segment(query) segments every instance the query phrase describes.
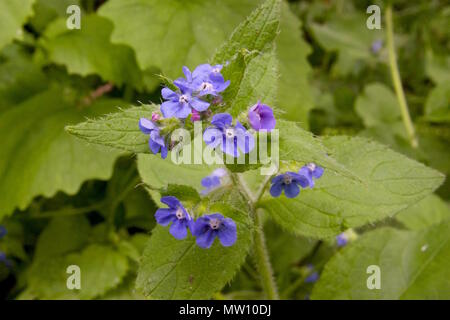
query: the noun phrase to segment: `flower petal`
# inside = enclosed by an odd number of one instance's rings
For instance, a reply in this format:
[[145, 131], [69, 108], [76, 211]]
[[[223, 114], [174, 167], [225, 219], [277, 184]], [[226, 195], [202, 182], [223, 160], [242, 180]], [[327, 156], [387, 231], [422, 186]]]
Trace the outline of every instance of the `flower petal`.
[[211, 121], [211, 124], [221, 129], [231, 125], [232, 121], [232, 117], [230, 114], [226, 113], [219, 113], [214, 115]]
[[225, 153], [237, 158], [238, 156], [239, 158], [240, 153], [238, 150], [237, 143], [234, 138], [227, 138], [223, 137], [222, 150]]
[[295, 183], [289, 183], [291, 184], [284, 185], [284, 189], [286, 197], [290, 198], [294, 198], [295, 197], [299, 194], [300, 190], [299, 186]]
[[166, 101], [161, 104], [161, 111], [163, 115], [165, 118], [169, 118], [173, 117], [178, 110], [182, 107], [181, 104], [182, 103], [171, 101]]
[[318, 166], [316, 166], [315, 170], [313, 170], [312, 174], [314, 178], [320, 178], [322, 175], [324, 171], [324, 169], [322, 167]]
[[153, 130], [157, 128], [157, 126], [151, 121], [145, 118], [140, 118], [139, 123], [139, 127], [142, 132], [146, 134], [148, 134]]
[[309, 186], [310, 186], [312, 180], [310, 180], [304, 175], [299, 174], [294, 172], [288, 172], [288, 173], [292, 178], [294, 180], [292, 181], [301, 185], [301, 187], [305, 188]]
[[196, 242], [199, 247], [204, 248], [210, 248], [213, 243], [217, 233], [211, 230], [209, 230], [201, 234], [196, 237]]
[[279, 197], [281, 195], [282, 191], [282, 183], [276, 183], [272, 185], [270, 189], [270, 194], [274, 197]]
[[208, 218], [204, 216], [203, 217], [199, 217], [194, 223], [192, 226], [192, 227], [191, 231], [194, 236], [198, 236], [204, 233], [209, 230], [210, 230], [209, 223], [209, 218]]
[[312, 188], [314, 186], [314, 182], [312, 178], [312, 174], [310, 170], [305, 166], [304, 166], [299, 170], [298, 174], [305, 177], [309, 182], [309, 186]]
[[222, 131], [218, 129], [214, 128], [208, 128], [204, 131], [203, 138], [203, 139], [208, 146], [212, 148], [215, 148], [222, 143], [223, 135]]
[[160, 201], [163, 203], [167, 205], [171, 208], [174, 209], [178, 209], [176, 208], [180, 207], [184, 208], [183, 207], [180, 202], [176, 197], [172, 196], [165, 196], [160, 199]]
[[175, 238], [180, 240], [186, 238], [187, 236], [187, 223], [185, 219], [176, 219], [172, 224], [170, 227], [169, 231]]
[[218, 232], [218, 237], [222, 245], [226, 247], [231, 246], [236, 242], [237, 238], [236, 224], [233, 220], [229, 218], [225, 218], [222, 222], [222, 224]]
[[210, 105], [210, 103], [199, 99], [195, 97], [193, 97], [190, 102], [190, 104], [192, 107], [194, 109], [200, 112], [207, 110]]
[[192, 74], [189, 69], [188, 67], [184, 66], [183, 65], [182, 70], [185, 76], [187, 81], [190, 82], [192, 82]]
[[158, 144], [158, 143], [151, 139], [149, 139], [149, 147], [152, 153], [155, 154], [159, 153], [161, 147], [162, 146]]
[[163, 226], [167, 226], [168, 224], [176, 219], [177, 219], [175, 213], [175, 209], [169, 208], [161, 208], [156, 211], [155, 216], [157, 223]]
[[178, 101], [178, 94], [172, 90], [166, 87], [164, 87], [161, 91], [162, 97], [166, 100], [171, 100]]
[[162, 159], [166, 159], [167, 155], [168, 155], [168, 151], [167, 147], [161, 147], [161, 157]]
[[180, 108], [175, 112], [174, 116], [178, 118], [183, 119], [187, 118], [191, 113], [191, 109], [187, 103], [180, 103]]

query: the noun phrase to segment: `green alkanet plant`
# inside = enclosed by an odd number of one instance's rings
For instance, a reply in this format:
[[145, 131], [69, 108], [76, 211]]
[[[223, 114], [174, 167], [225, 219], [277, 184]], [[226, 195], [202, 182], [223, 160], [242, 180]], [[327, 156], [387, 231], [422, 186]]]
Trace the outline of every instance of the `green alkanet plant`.
[[[155, 218], [160, 225], [155, 228], [142, 256], [136, 286], [144, 295], [162, 299], [196, 299], [209, 298], [231, 280], [251, 251], [267, 298], [276, 299], [280, 298], [266, 246], [262, 215], [266, 214], [286, 232], [318, 239], [333, 239], [347, 229], [360, 227], [391, 216], [424, 198], [442, 183], [443, 177], [440, 173], [368, 139], [344, 136], [316, 137], [293, 122], [274, 118], [278, 108], [263, 104], [266, 97], [274, 102], [278, 75], [275, 42], [279, 30], [281, 0], [267, 0], [233, 31], [231, 36], [216, 52], [209, 62], [198, 66], [193, 72], [183, 66], [184, 77], [169, 83], [162, 90], [163, 103], [159, 106], [153, 104], [130, 108], [73, 126], [65, 127], [68, 132], [91, 143], [103, 145], [138, 154], [138, 158], [147, 164], [139, 169], [152, 195], [166, 205], [156, 211]], [[270, 154], [271, 159], [279, 157], [279, 166], [263, 176], [245, 161], [219, 166], [208, 164], [181, 166], [168, 160], [157, 159], [155, 154], [160, 152], [163, 159], [175, 152], [175, 146], [181, 142], [171, 140], [171, 135], [179, 129], [192, 130], [192, 125], [201, 120], [207, 125], [203, 131], [193, 133], [208, 145], [234, 158], [248, 155], [254, 149], [259, 149], [264, 131], [279, 132], [268, 143], [277, 145], [277, 152]], [[163, 187], [146, 178], [145, 168], [151, 168], [163, 182]], [[304, 280], [318, 283], [320, 295], [322, 277], [315, 271]], [[223, 184], [224, 177], [230, 181]], [[181, 141], [188, 146], [190, 141]]]

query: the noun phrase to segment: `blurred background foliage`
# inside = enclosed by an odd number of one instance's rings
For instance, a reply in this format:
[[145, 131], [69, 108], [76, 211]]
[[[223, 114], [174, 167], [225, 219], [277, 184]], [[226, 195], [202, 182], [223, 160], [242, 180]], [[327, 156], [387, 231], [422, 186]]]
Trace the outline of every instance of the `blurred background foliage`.
[[[198, 0], [192, 1], [130, 0], [26, 0], [20, 1], [0, 0], [0, 132], [2, 140], [0, 163], [0, 223], [8, 232], [0, 241], [0, 251], [6, 255], [0, 265], [0, 297], [14, 299], [54, 299], [58, 298], [105, 299], [141, 299], [134, 286], [139, 258], [155, 222], [153, 216], [157, 206], [142, 183], [134, 156], [85, 144], [64, 132], [64, 126], [140, 103], [160, 102], [160, 74], [170, 78], [179, 77], [181, 66], [193, 67], [207, 60], [232, 31], [261, 1], [257, 0]], [[418, 135], [419, 147], [414, 149], [409, 144], [391, 79], [386, 44], [384, 13], [386, 2], [357, 0], [284, 1], [277, 50], [279, 62], [278, 98], [276, 105], [282, 112], [277, 116], [296, 121], [317, 135], [359, 135], [372, 138], [447, 175], [449, 171], [450, 111], [450, 7], [445, 0], [393, 0], [395, 42], [400, 74], [412, 118]], [[308, 299], [315, 281], [310, 276], [321, 271], [326, 262], [339, 250], [334, 239], [320, 241], [291, 235], [272, 223], [266, 223], [267, 240], [282, 299]], [[402, 213], [379, 224], [414, 229], [424, 219], [431, 225], [449, 217], [450, 183], [448, 179], [433, 196], [408, 209], [408, 219]], [[250, 256], [232, 282], [214, 298], [262, 298], [262, 292]], [[79, 295], [65, 288], [65, 267], [70, 263], [79, 264], [84, 272], [83, 281], [96, 280], [97, 285]], [[382, 9], [382, 30], [366, 29], [366, 7], [377, 3]], [[76, 2], [82, 9], [81, 30], [68, 30], [66, 8]]]

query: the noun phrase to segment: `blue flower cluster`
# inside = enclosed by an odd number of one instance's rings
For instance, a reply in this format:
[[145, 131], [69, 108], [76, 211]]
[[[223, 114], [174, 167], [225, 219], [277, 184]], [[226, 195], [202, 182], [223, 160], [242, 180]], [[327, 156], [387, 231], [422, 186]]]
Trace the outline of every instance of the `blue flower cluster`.
[[[230, 84], [230, 80], [226, 81], [221, 73], [224, 65], [201, 64], [192, 73], [185, 65], [182, 69], [185, 77], [179, 78], [173, 82], [175, 90], [165, 87], [160, 91], [164, 101], [161, 105], [161, 113], [164, 118], [177, 118], [183, 120], [191, 116], [191, 121], [197, 121], [204, 118], [208, 119], [212, 115], [211, 108], [223, 103], [221, 93], [227, 89]], [[225, 113], [220, 113], [212, 116], [211, 126], [206, 129], [203, 136], [205, 142], [212, 148], [219, 147], [225, 153], [237, 158], [242, 153], [247, 153], [254, 149], [255, 144], [253, 135], [237, 120], [234, 126], [232, 115]], [[165, 139], [161, 134], [161, 114], [154, 113], [151, 120], [141, 118], [139, 124], [140, 130], [149, 136], [149, 147], [152, 153], [156, 154], [161, 152], [161, 158], [166, 158], [168, 150]], [[271, 107], [258, 102], [248, 110], [248, 124], [255, 130], [273, 130], [276, 122]]]
[[312, 188], [314, 187], [314, 179], [320, 178], [324, 172], [323, 168], [313, 163], [309, 163], [301, 168], [298, 173], [294, 172], [287, 172], [283, 174], [277, 176], [272, 179], [271, 182], [270, 194], [274, 197], [279, 197], [283, 191], [288, 198], [293, 198], [297, 196], [300, 192], [300, 187], [305, 188], [309, 187]]
[[196, 221], [192, 218], [177, 198], [172, 196], [161, 197], [161, 201], [169, 207], [167, 208], [161, 208], [156, 211], [155, 216], [157, 223], [163, 226], [171, 225], [169, 231], [176, 239], [185, 239], [188, 234], [188, 229], [194, 237], [195, 235], [197, 245], [202, 248], [210, 248], [217, 236], [222, 245], [226, 247], [231, 246], [236, 242], [237, 238], [236, 224], [231, 218], [227, 218], [218, 213], [201, 216]]

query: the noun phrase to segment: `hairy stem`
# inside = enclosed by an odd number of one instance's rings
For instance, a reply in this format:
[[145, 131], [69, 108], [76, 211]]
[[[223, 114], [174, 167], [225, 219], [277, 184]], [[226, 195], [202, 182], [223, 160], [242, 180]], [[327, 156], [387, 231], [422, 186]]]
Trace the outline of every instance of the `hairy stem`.
[[386, 31], [390, 70], [391, 70], [391, 75], [394, 86], [402, 117], [410, 143], [413, 148], [418, 148], [418, 141], [415, 132], [414, 126], [411, 119], [405, 96], [400, 77], [399, 72], [395, 50], [394, 43], [393, 29], [392, 8], [390, 4], [386, 10]]
[[270, 176], [265, 179], [256, 194], [255, 196], [248, 187], [245, 181], [241, 175], [234, 173], [230, 173], [232, 179], [234, 183], [245, 197], [247, 199], [250, 206], [251, 214], [254, 220], [255, 226], [254, 239], [253, 244], [254, 242], [255, 261], [258, 272], [261, 279], [263, 289], [268, 299], [273, 300], [279, 299], [278, 289], [274, 279], [268, 251], [266, 246], [265, 237], [263, 229], [263, 222], [261, 218], [262, 210], [260, 209], [256, 209], [256, 205], [264, 192], [268, 183]]
[[270, 261], [268, 252], [265, 241], [265, 236], [263, 230], [263, 223], [261, 215], [261, 210], [257, 210], [255, 213], [254, 218], [256, 229], [254, 235], [254, 245], [256, 265], [260, 275], [263, 288], [266, 294], [268, 299], [273, 300], [278, 300], [279, 296], [277, 286], [273, 274], [272, 267]]

